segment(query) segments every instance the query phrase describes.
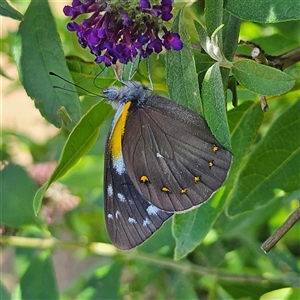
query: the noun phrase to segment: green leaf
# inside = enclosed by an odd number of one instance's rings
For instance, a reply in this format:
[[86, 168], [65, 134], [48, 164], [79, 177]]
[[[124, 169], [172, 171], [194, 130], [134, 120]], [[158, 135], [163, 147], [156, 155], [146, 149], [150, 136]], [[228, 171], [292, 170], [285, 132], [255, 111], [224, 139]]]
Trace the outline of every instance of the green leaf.
[[227, 0], [225, 3], [225, 9], [238, 18], [245, 20], [256, 22], [269, 23], [274, 23], [283, 22], [300, 19], [300, 6], [298, 0], [290, 0], [286, 1], [278, 0], [264, 0], [263, 3], [256, 0]]
[[281, 189], [286, 192], [290, 192], [298, 190], [300, 185], [299, 173], [300, 167], [300, 141], [299, 137], [300, 121], [300, 98], [297, 101], [282, 113], [269, 129], [265, 136], [255, 148], [240, 173], [234, 185], [233, 190], [229, 199], [230, 203], [228, 210], [230, 215], [235, 215], [264, 205], [274, 198], [277, 189]]
[[21, 291], [22, 299], [29, 299], [27, 300], [36, 299], [53, 299], [51, 300], [59, 299], [59, 294], [53, 265], [52, 260], [47, 251], [43, 252], [31, 262], [27, 270], [23, 276], [20, 281], [20, 287]]
[[[264, 115], [261, 109], [260, 103], [258, 102], [247, 101], [238, 106], [237, 108], [233, 109], [228, 112], [228, 121], [231, 135], [232, 151], [233, 157], [233, 161], [229, 175], [226, 181], [226, 186], [228, 187], [225, 192], [224, 197], [229, 198], [233, 190], [238, 184], [237, 182], [241, 171], [249, 159], [249, 155], [247, 155], [255, 144], [260, 128], [262, 124]], [[228, 200], [225, 201], [228, 203]]]
[[238, 82], [246, 88], [256, 93], [267, 96], [274, 96], [282, 94], [287, 92], [292, 89], [295, 83], [295, 79], [291, 76], [281, 71], [271, 67], [265, 65], [259, 64], [251, 60], [241, 60], [233, 63], [232, 71], [234, 75]]
[[[230, 297], [226, 297], [222, 299], [243, 299], [241, 298], [250, 299], [260, 299], [260, 296], [266, 292], [273, 288], [273, 289], [278, 287], [278, 283], [277, 285], [273, 283], [273, 287], [269, 282], [265, 284], [259, 284], [251, 282], [241, 282], [233, 280], [231, 281], [224, 281], [220, 283], [222, 289], [228, 293], [226, 294], [231, 296]], [[248, 256], [254, 255], [254, 261], [258, 259], [258, 256], [252, 253]], [[271, 300], [279, 300], [281, 298], [275, 298]]]
[[236, 51], [239, 40], [240, 26], [241, 22], [239, 19], [232, 15], [224, 11], [223, 19], [224, 27], [222, 28], [223, 48], [224, 55], [229, 61], [233, 61], [234, 55]]
[[0, 5], [0, 15], [12, 18], [13, 19], [22, 21], [21, 20], [23, 19], [23, 15], [8, 4], [6, 0], [1, 0]]
[[167, 82], [170, 98], [176, 102], [193, 110], [199, 113], [202, 112], [200, 95], [194, 58], [189, 40], [182, 24], [182, 9], [181, 9], [174, 20], [171, 30], [173, 32], [178, 32], [184, 45], [182, 50], [178, 51], [172, 50], [168, 50], [166, 54], [166, 70]]
[[[99, 191], [101, 193], [103, 189], [103, 169], [98, 167], [104, 165], [104, 160], [103, 155], [93, 155], [92, 156], [90, 152], [89, 155], [82, 157], [78, 163], [73, 167], [71, 172], [69, 172], [64, 176], [60, 180], [60, 182], [66, 185], [73, 191], [85, 191], [83, 192]], [[93, 146], [95, 147], [98, 145], [96, 144]]]
[[223, 209], [225, 204], [225, 197], [222, 196], [225, 190], [224, 185], [214, 196], [198, 208], [186, 213], [180, 214], [176, 214], [174, 218], [173, 227], [173, 235], [176, 241], [176, 245], [174, 253], [174, 258], [178, 260], [184, 257], [193, 250], [200, 244], [212, 227], [214, 223]]
[[21, 167], [17, 165], [12, 164], [8, 164], [0, 171], [2, 182], [0, 197], [1, 217], [1, 223], [13, 227], [19, 227], [23, 225], [36, 224], [37, 220], [35, 216], [32, 207], [32, 200], [37, 189], [37, 187], [32, 179], [28, 175], [26, 171]]
[[[223, 15], [223, 0], [216, 0], [212, 1], [208, 0], [209, 1], [205, 1], [205, 11], [206, 29], [208, 36], [211, 37], [215, 30], [221, 25], [222, 25]], [[218, 33], [218, 35], [221, 41], [221, 37], [222, 35], [220, 30]]]
[[215, 63], [212, 67], [209, 68], [205, 75], [202, 86], [202, 98], [204, 111], [204, 115], [207, 122], [217, 140], [227, 149], [231, 149], [231, 145], [229, 129], [227, 121], [226, 112], [226, 105], [222, 80], [219, 64]]
[[[231, 62], [233, 59], [236, 52], [237, 46], [239, 41], [239, 37], [240, 25], [241, 21], [234, 16], [223, 10], [223, 22], [224, 26], [222, 29], [222, 39], [223, 43], [222, 48], [223, 55], [225, 59]], [[224, 89], [224, 91], [226, 91], [228, 87], [228, 83], [230, 79], [229, 74], [230, 76], [231, 69], [229, 68], [223, 68], [225, 67], [221, 68], [221, 72]]]
[[[28, 95], [35, 101], [35, 105], [40, 111], [41, 115], [45, 117], [48, 121], [57, 127], [61, 127], [62, 122], [57, 111], [63, 106], [72, 120], [68, 126], [70, 131], [79, 120], [81, 115], [78, 97], [76, 93], [54, 89], [53, 86], [61, 86], [61, 79], [49, 75], [49, 72], [53, 72], [70, 81], [72, 80], [68, 71], [60, 39], [56, 29], [56, 26], [47, 1], [45, 0], [39, 1], [33, 0], [30, 4], [24, 16], [24, 20], [21, 22], [16, 42], [15, 54], [20, 78]], [[74, 87], [70, 84], [69, 90], [76, 91]]]
[[194, 20], [194, 24], [196, 29], [199, 36], [199, 41], [201, 46], [205, 51], [208, 55], [209, 50], [208, 48], [208, 44], [210, 41], [210, 39], [205, 29], [202, 24], [201, 24]]
[[106, 300], [113, 299], [111, 300], [124, 299], [119, 295], [121, 274], [124, 264], [117, 261], [112, 264], [106, 265], [97, 269], [96, 271], [83, 288], [81, 292], [78, 296], [78, 299], [108, 299]]
[[78, 162], [80, 158], [88, 152], [94, 144], [99, 134], [100, 126], [106, 118], [112, 109], [111, 106], [102, 101], [97, 104], [90, 109], [82, 118], [79, 123], [75, 126], [73, 130], [70, 134], [64, 148], [58, 164], [48, 181], [39, 189], [34, 198], [34, 210], [36, 214], [39, 212], [41, 204], [45, 191], [47, 190], [51, 183], [57, 180], [61, 177]]
[[247, 161], [249, 157], [249, 152], [256, 142], [259, 131], [262, 124], [264, 115], [259, 102], [246, 101], [244, 102], [236, 108], [229, 111], [228, 114], [228, 120], [231, 136], [232, 149], [233, 157], [233, 161], [227, 182], [227, 185], [230, 186], [230, 190], [232, 191], [232, 188], [237, 185], [236, 181], [239, 173], [244, 165]]
[[278, 213], [278, 207], [282, 207], [284, 204], [282, 197], [274, 197], [266, 206], [237, 215], [233, 217], [229, 217], [230, 219], [223, 228], [222, 235], [223, 238], [237, 237], [241, 237], [247, 232], [251, 232], [254, 228], [258, 228], [263, 224], [269, 221], [272, 217]]
[[274, 290], [270, 292], [266, 293], [260, 297], [260, 300], [272, 300], [276, 299], [287, 300], [293, 300], [298, 298], [300, 294], [300, 288], [296, 288], [288, 287], [287, 288], [283, 288]]
[[202, 52], [195, 51], [194, 54], [196, 65], [197, 72], [198, 74], [205, 73], [215, 62], [209, 55], [201, 53]]

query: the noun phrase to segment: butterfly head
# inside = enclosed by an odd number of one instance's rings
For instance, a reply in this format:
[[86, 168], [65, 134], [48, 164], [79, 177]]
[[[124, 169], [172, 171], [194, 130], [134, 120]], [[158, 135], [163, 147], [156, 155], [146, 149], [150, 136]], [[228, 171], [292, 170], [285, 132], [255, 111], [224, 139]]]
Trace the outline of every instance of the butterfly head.
[[129, 101], [136, 101], [140, 103], [141, 103], [148, 97], [150, 92], [151, 92], [151, 89], [147, 86], [138, 82], [132, 81], [123, 82], [124, 85], [122, 87], [112, 86], [108, 87], [103, 90], [102, 95], [106, 100], [109, 103], [115, 108], [119, 108], [120, 104], [125, 103]]

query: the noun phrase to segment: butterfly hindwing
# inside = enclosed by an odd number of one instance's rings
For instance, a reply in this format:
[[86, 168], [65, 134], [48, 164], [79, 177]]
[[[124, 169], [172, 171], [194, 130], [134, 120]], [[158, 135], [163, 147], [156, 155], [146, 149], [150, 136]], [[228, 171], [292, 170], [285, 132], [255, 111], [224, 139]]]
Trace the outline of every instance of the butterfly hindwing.
[[[104, 194], [105, 216], [108, 233], [114, 245], [122, 250], [128, 250], [135, 247], [143, 242], [161, 227], [164, 222], [173, 215], [161, 210], [146, 200], [136, 189], [128, 175], [121, 152], [118, 158], [114, 157], [111, 152], [111, 141], [116, 139], [115, 135], [120, 133], [115, 126], [117, 120], [114, 120], [106, 146], [105, 171], [105, 189]], [[121, 114], [117, 112], [116, 116], [119, 118]]]
[[204, 119], [197, 114], [163, 97], [154, 94], [147, 99], [142, 107], [135, 109], [128, 117], [126, 126], [135, 130], [125, 130], [123, 142], [123, 148], [124, 158], [128, 173], [135, 187], [149, 202], [163, 210], [171, 212], [178, 212], [188, 210], [205, 202], [224, 182], [231, 164], [232, 154], [223, 148], [213, 136]]

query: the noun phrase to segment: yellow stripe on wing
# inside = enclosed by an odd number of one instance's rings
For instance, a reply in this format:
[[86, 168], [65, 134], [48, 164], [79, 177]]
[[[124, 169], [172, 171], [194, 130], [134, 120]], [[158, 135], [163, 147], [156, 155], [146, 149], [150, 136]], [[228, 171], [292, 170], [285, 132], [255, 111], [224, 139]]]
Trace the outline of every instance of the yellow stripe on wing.
[[122, 153], [122, 138], [124, 134], [125, 127], [129, 111], [130, 105], [131, 107], [131, 103], [129, 100], [124, 106], [122, 112], [117, 120], [112, 133], [111, 135], [110, 144], [110, 149], [113, 159], [118, 159]]

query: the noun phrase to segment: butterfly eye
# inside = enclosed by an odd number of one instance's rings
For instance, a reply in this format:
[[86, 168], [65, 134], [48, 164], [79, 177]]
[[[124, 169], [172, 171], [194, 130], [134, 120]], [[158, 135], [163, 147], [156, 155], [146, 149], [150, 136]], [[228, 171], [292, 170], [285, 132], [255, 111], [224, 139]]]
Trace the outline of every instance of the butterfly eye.
[[102, 91], [103, 95], [108, 101], [112, 101], [116, 99], [118, 97], [119, 93], [116, 89], [112, 88], [107, 88]]

